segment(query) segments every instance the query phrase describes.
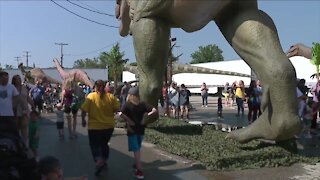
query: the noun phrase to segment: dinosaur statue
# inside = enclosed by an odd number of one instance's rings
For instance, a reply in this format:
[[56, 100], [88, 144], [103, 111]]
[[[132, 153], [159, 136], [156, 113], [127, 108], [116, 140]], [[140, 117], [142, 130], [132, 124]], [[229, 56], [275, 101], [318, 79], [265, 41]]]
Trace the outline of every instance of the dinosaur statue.
[[126, 36], [130, 33], [133, 37], [133, 42], [138, 66], [140, 81], [139, 79], [140, 95], [142, 100], [155, 105], [157, 102], [157, 97], [153, 95], [161, 93], [161, 85], [165, 68], [167, 64], [167, 60], [169, 49], [170, 28], [181, 28], [187, 32], [193, 32], [201, 29], [211, 21], [215, 22], [226, 39], [239, 55], [256, 73], [263, 84], [264, 90], [261, 108], [263, 112], [259, 119], [245, 128], [234, 131], [228, 134], [226, 138], [231, 138], [243, 143], [259, 138], [280, 141], [290, 139], [301, 130], [301, 124], [298, 115], [298, 104], [296, 96], [296, 74], [293, 66], [282, 49], [277, 32], [276, 28], [271, 18], [264, 12], [258, 9], [258, 4], [256, 0], [243, 1], [229, 0], [220, 1], [208, 0], [195, 1], [191, 0], [149, 0], [145, 1], [133, 0], [117, 0], [116, 12], [116, 16], [120, 21], [120, 25], [119, 32], [121, 36]]
[[25, 81], [31, 84], [35, 84], [35, 82], [40, 80], [44, 83], [50, 83], [57, 84], [61, 84], [61, 81], [55, 79], [51, 77], [44, 73], [42, 69], [38, 68], [34, 68], [29, 71], [25, 70], [25, 69], [22, 62], [18, 66], [18, 67], [22, 73], [25, 79]]
[[288, 51], [287, 50], [287, 54], [288, 58], [295, 56], [302, 56], [306, 58], [311, 59], [312, 57], [312, 50], [311, 48], [304, 45], [305, 44], [297, 43], [299, 44], [292, 45]]
[[[172, 64], [172, 66], [173, 74], [184, 73], [199, 73], [214, 74], [227, 75], [245, 77], [251, 77], [251, 75], [240, 73], [229, 71], [218, 70], [206, 68], [194, 66], [186, 64]], [[124, 70], [128, 71], [134, 74], [138, 74], [138, 67], [127, 64], [124, 65]]]
[[56, 66], [57, 69], [60, 75], [63, 80], [62, 87], [64, 89], [71, 85], [73, 81], [74, 82], [80, 82], [85, 84], [93, 88], [93, 83], [90, 79], [86, 72], [83, 71], [79, 69], [73, 69], [67, 72], [65, 71], [64, 70], [57, 59], [55, 58], [53, 61]]
[[[295, 56], [301, 56], [307, 58], [307, 59], [311, 59], [312, 57], [312, 48], [306, 46], [306, 45], [299, 43], [298, 44], [292, 45], [287, 52], [288, 59], [289, 58]], [[318, 73], [315, 73], [310, 76], [311, 80], [312, 79], [316, 78], [316, 74]]]

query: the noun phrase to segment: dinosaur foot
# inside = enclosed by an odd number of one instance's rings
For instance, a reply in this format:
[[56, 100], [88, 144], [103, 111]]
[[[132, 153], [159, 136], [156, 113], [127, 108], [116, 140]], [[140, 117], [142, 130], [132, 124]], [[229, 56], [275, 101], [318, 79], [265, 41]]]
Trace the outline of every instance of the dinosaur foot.
[[301, 123], [299, 118], [296, 114], [292, 113], [281, 113], [270, 115], [266, 110], [256, 121], [245, 128], [240, 129], [230, 132], [226, 137], [226, 139], [233, 139], [241, 143], [246, 143], [252, 140], [257, 139], [265, 139], [270, 140], [281, 141], [286, 140], [291, 138], [301, 130]]

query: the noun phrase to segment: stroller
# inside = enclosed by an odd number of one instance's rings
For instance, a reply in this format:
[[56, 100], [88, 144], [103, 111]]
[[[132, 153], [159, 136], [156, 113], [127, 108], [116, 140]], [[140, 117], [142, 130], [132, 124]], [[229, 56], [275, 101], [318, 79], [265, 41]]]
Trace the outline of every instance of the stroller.
[[28, 153], [28, 150], [25, 145], [23, 141], [17, 132], [12, 131], [8, 131], [7, 127], [1, 123], [2, 119], [0, 116], [0, 160], [1, 158], [0, 165], [0, 179], [3, 180], [36, 180], [41, 179], [37, 172], [36, 167], [36, 161], [32, 156], [31, 158], [31, 153]]

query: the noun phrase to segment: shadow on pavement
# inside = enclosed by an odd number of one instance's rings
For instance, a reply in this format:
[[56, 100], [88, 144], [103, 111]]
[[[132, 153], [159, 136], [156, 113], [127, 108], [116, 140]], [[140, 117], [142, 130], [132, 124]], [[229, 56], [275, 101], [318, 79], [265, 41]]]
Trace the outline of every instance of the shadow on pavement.
[[185, 126], [178, 126], [160, 127], [149, 127], [149, 129], [153, 129], [162, 133], [169, 134], [186, 135], [201, 135], [202, 133], [202, 126], [195, 126], [187, 125]]
[[[129, 153], [127, 149], [127, 136], [121, 131], [115, 130], [110, 142], [110, 157], [108, 161], [108, 169], [103, 171], [102, 172], [100, 177], [94, 177], [94, 164], [89, 146], [87, 134], [87, 129], [81, 127], [79, 121], [77, 127], [78, 137], [75, 139], [68, 139], [68, 133], [67, 128], [64, 129], [66, 140], [59, 140], [55, 122], [55, 114], [47, 114], [43, 115], [43, 119], [40, 124], [40, 140], [39, 149], [40, 157], [52, 155], [58, 158], [61, 162], [65, 177], [69, 177], [88, 176], [89, 180], [99, 179], [118, 180], [123, 180], [134, 179], [132, 166], [133, 162], [133, 158], [132, 153]], [[166, 179], [167, 180], [194, 179], [206, 179], [194, 172], [194, 171], [200, 168], [190, 166], [156, 153], [150, 148], [143, 147], [142, 151], [143, 171], [145, 175], [145, 179], [160, 180]]]

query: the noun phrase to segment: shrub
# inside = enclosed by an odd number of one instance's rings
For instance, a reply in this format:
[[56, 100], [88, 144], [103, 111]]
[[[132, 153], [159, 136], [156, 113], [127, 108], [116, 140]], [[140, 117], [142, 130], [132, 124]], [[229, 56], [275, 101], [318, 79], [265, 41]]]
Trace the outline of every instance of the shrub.
[[256, 140], [246, 144], [240, 144], [233, 140], [225, 139], [226, 133], [220, 131], [216, 131], [214, 126], [197, 126], [193, 125], [173, 119], [166, 118], [160, 120], [156, 123], [146, 129], [145, 140], [155, 144], [160, 148], [166, 151], [186, 158], [192, 160], [201, 162], [207, 169], [214, 170], [223, 170], [242, 169], [268, 167], [289, 166], [295, 163], [313, 163], [320, 162], [320, 157], [306, 157], [298, 154], [296, 147], [292, 146], [292, 141], [286, 144], [273, 144]]

